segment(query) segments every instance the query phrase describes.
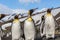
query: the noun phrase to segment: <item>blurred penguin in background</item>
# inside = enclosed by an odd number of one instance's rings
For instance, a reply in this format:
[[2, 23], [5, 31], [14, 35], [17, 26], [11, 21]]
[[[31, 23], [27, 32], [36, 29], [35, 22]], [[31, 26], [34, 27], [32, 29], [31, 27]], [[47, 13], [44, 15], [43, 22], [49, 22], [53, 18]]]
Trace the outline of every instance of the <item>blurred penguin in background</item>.
[[14, 18], [12, 26], [12, 31], [11, 29], [12, 33], [12, 40], [22, 40], [21, 37], [22, 32], [21, 29], [20, 22], [18, 18], [18, 16], [17, 14]]
[[43, 24], [45, 23], [44, 14], [41, 18], [41, 22], [40, 29], [40, 34], [42, 38], [44, 36], [43, 31], [45, 25]]
[[35, 26], [33, 20], [31, 16], [32, 14], [36, 9], [33, 9], [29, 10], [28, 14], [28, 18], [25, 20], [24, 25], [24, 30], [25, 40], [34, 40], [36, 32], [35, 31]]
[[3, 34], [2, 36], [5, 37], [9, 37], [11, 34], [11, 29], [12, 23], [10, 22], [11, 23], [6, 23], [1, 26]]
[[45, 21], [44, 26], [43, 34], [45, 35], [47, 39], [50, 38], [54, 38], [55, 36], [55, 21], [53, 15], [51, 13], [51, 9], [48, 9], [46, 14], [44, 16]]
[[5, 15], [4, 14], [0, 14], [0, 36], [0, 40], [3, 40], [1, 39], [2, 35], [2, 31], [1, 28], [2, 30], [1, 26], [3, 23], [1, 20], [4, 16], [5, 18]]

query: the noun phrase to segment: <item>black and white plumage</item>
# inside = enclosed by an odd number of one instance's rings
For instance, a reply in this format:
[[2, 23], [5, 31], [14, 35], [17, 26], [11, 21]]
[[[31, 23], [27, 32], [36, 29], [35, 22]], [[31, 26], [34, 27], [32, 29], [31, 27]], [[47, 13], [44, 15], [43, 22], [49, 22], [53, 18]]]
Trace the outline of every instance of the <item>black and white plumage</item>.
[[51, 14], [51, 10], [49, 8], [47, 11], [47, 14], [44, 15], [44, 22], [43, 26], [44, 24], [43, 33], [41, 33], [47, 37], [45, 38], [54, 38], [55, 36], [55, 21], [53, 15]]
[[32, 9], [33, 10], [29, 10], [28, 17], [25, 21], [24, 24], [24, 30], [25, 40], [34, 40], [36, 32], [35, 31], [35, 26], [32, 18], [31, 15], [32, 14], [34, 10]]
[[15, 15], [15, 18], [12, 25], [12, 31], [11, 29], [12, 33], [12, 40], [21, 40], [21, 36], [22, 34], [20, 22], [17, 15], [16, 17]]
[[[47, 38], [51, 36], [52, 37], [54, 38], [55, 30], [55, 22], [53, 16], [50, 14], [46, 14], [45, 16], [46, 20], [45, 18], [45, 24], [46, 30], [45, 28], [46, 32], [46, 36]], [[47, 18], [47, 16], [48, 16], [48, 17]]]
[[43, 24], [45, 23], [44, 14], [41, 18], [41, 22], [40, 29], [40, 34], [42, 38], [44, 36], [43, 31], [45, 25]]
[[35, 36], [36, 32], [35, 34], [35, 29], [34, 24], [32, 20], [31, 21], [29, 17], [25, 22], [24, 27], [24, 28], [25, 40], [34, 40]]
[[4, 24], [1, 26], [3, 34], [3, 37], [5, 34], [7, 38], [8, 37], [11, 35], [11, 27], [12, 23], [7, 23], [5, 24]]

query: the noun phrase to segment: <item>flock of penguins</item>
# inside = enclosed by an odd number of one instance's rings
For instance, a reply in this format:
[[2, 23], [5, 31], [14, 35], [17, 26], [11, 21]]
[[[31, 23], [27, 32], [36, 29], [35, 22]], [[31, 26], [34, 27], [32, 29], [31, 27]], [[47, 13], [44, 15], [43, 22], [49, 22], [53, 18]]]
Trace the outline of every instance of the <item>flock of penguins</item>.
[[[36, 9], [32, 9], [28, 11], [28, 17], [24, 22], [23, 33], [22, 30], [20, 24], [21, 26], [21, 24], [18, 17], [20, 15], [15, 15], [12, 25], [11, 30], [12, 40], [35, 40], [37, 33], [35, 26], [34, 21], [31, 16], [32, 14]], [[55, 37], [55, 27], [56, 29], [55, 24], [56, 26], [55, 22], [56, 23], [54, 18], [52, 14], [51, 13], [51, 9], [47, 9], [47, 13], [44, 15], [42, 15], [41, 20], [41, 24], [39, 30], [40, 28], [39, 32], [40, 31], [39, 33], [41, 34], [39, 35], [41, 39], [42, 38], [41, 40], [43, 40], [43, 38], [46, 38], [44, 40], [46, 39], [47, 40], [51, 39], [50, 38], [54, 39]], [[2, 35], [3, 34], [4, 34], [1, 30], [2, 30], [0, 26], [0, 39], [1, 40], [3, 39], [1, 39]], [[1, 20], [1, 16], [0, 14], [0, 18]], [[1, 25], [1, 24], [0, 23], [0, 25]]]

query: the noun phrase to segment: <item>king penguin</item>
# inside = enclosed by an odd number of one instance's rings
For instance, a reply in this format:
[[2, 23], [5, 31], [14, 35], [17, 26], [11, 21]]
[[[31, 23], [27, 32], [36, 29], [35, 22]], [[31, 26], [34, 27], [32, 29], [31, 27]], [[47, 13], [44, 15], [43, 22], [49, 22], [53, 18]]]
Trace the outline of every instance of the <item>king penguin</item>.
[[55, 21], [53, 15], [51, 13], [51, 9], [48, 9], [46, 14], [44, 15], [45, 21], [45, 25], [44, 29], [43, 34], [45, 34], [47, 39], [50, 38], [54, 38], [55, 36]]
[[25, 40], [34, 40], [36, 32], [35, 33], [35, 28], [33, 20], [31, 16], [32, 14], [36, 9], [32, 9], [28, 11], [28, 18], [25, 20], [24, 25], [24, 30]]
[[14, 18], [12, 25], [12, 31], [11, 29], [12, 33], [12, 40], [21, 40], [21, 29], [20, 22], [18, 18], [18, 16], [17, 14]]
[[45, 20], [44, 18], [44, 14], [41, 18], [41, 22], [40, 29], [40, 34], [42, 38], [44, 36], [43, 32]]

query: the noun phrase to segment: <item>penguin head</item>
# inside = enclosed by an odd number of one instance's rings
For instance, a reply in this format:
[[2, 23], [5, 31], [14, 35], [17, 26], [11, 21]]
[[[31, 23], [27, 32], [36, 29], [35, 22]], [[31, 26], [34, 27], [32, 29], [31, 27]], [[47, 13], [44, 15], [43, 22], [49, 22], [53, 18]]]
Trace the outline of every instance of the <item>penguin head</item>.
[[18, 15], [15, 15], [14, 19], [18, 19]]
[[28, 19], [27, 20], [31, 22], [32, 20], [31, 14], [32, 16], [32, 14], [37, 8], [33, 9], [30, 9], [28, 12]]
[[51, 9], [47, 9], [47, 16], [51, 16]]
[[15, 23], [18, 22], [19, 18], [18, 19], [18, 15], [15, 15], [13, 22]]
[[4, 17], [7, 15], [1, 14], [0, 15], [0, 20]]
[[51, 9], [47, 9], [47, 13], [51, 13]]
[[37, 9], [39, 8], [33, 8], [35, 9], [30, 9], [28, 12], [28, 16], [31, 17], [32, 13]]

